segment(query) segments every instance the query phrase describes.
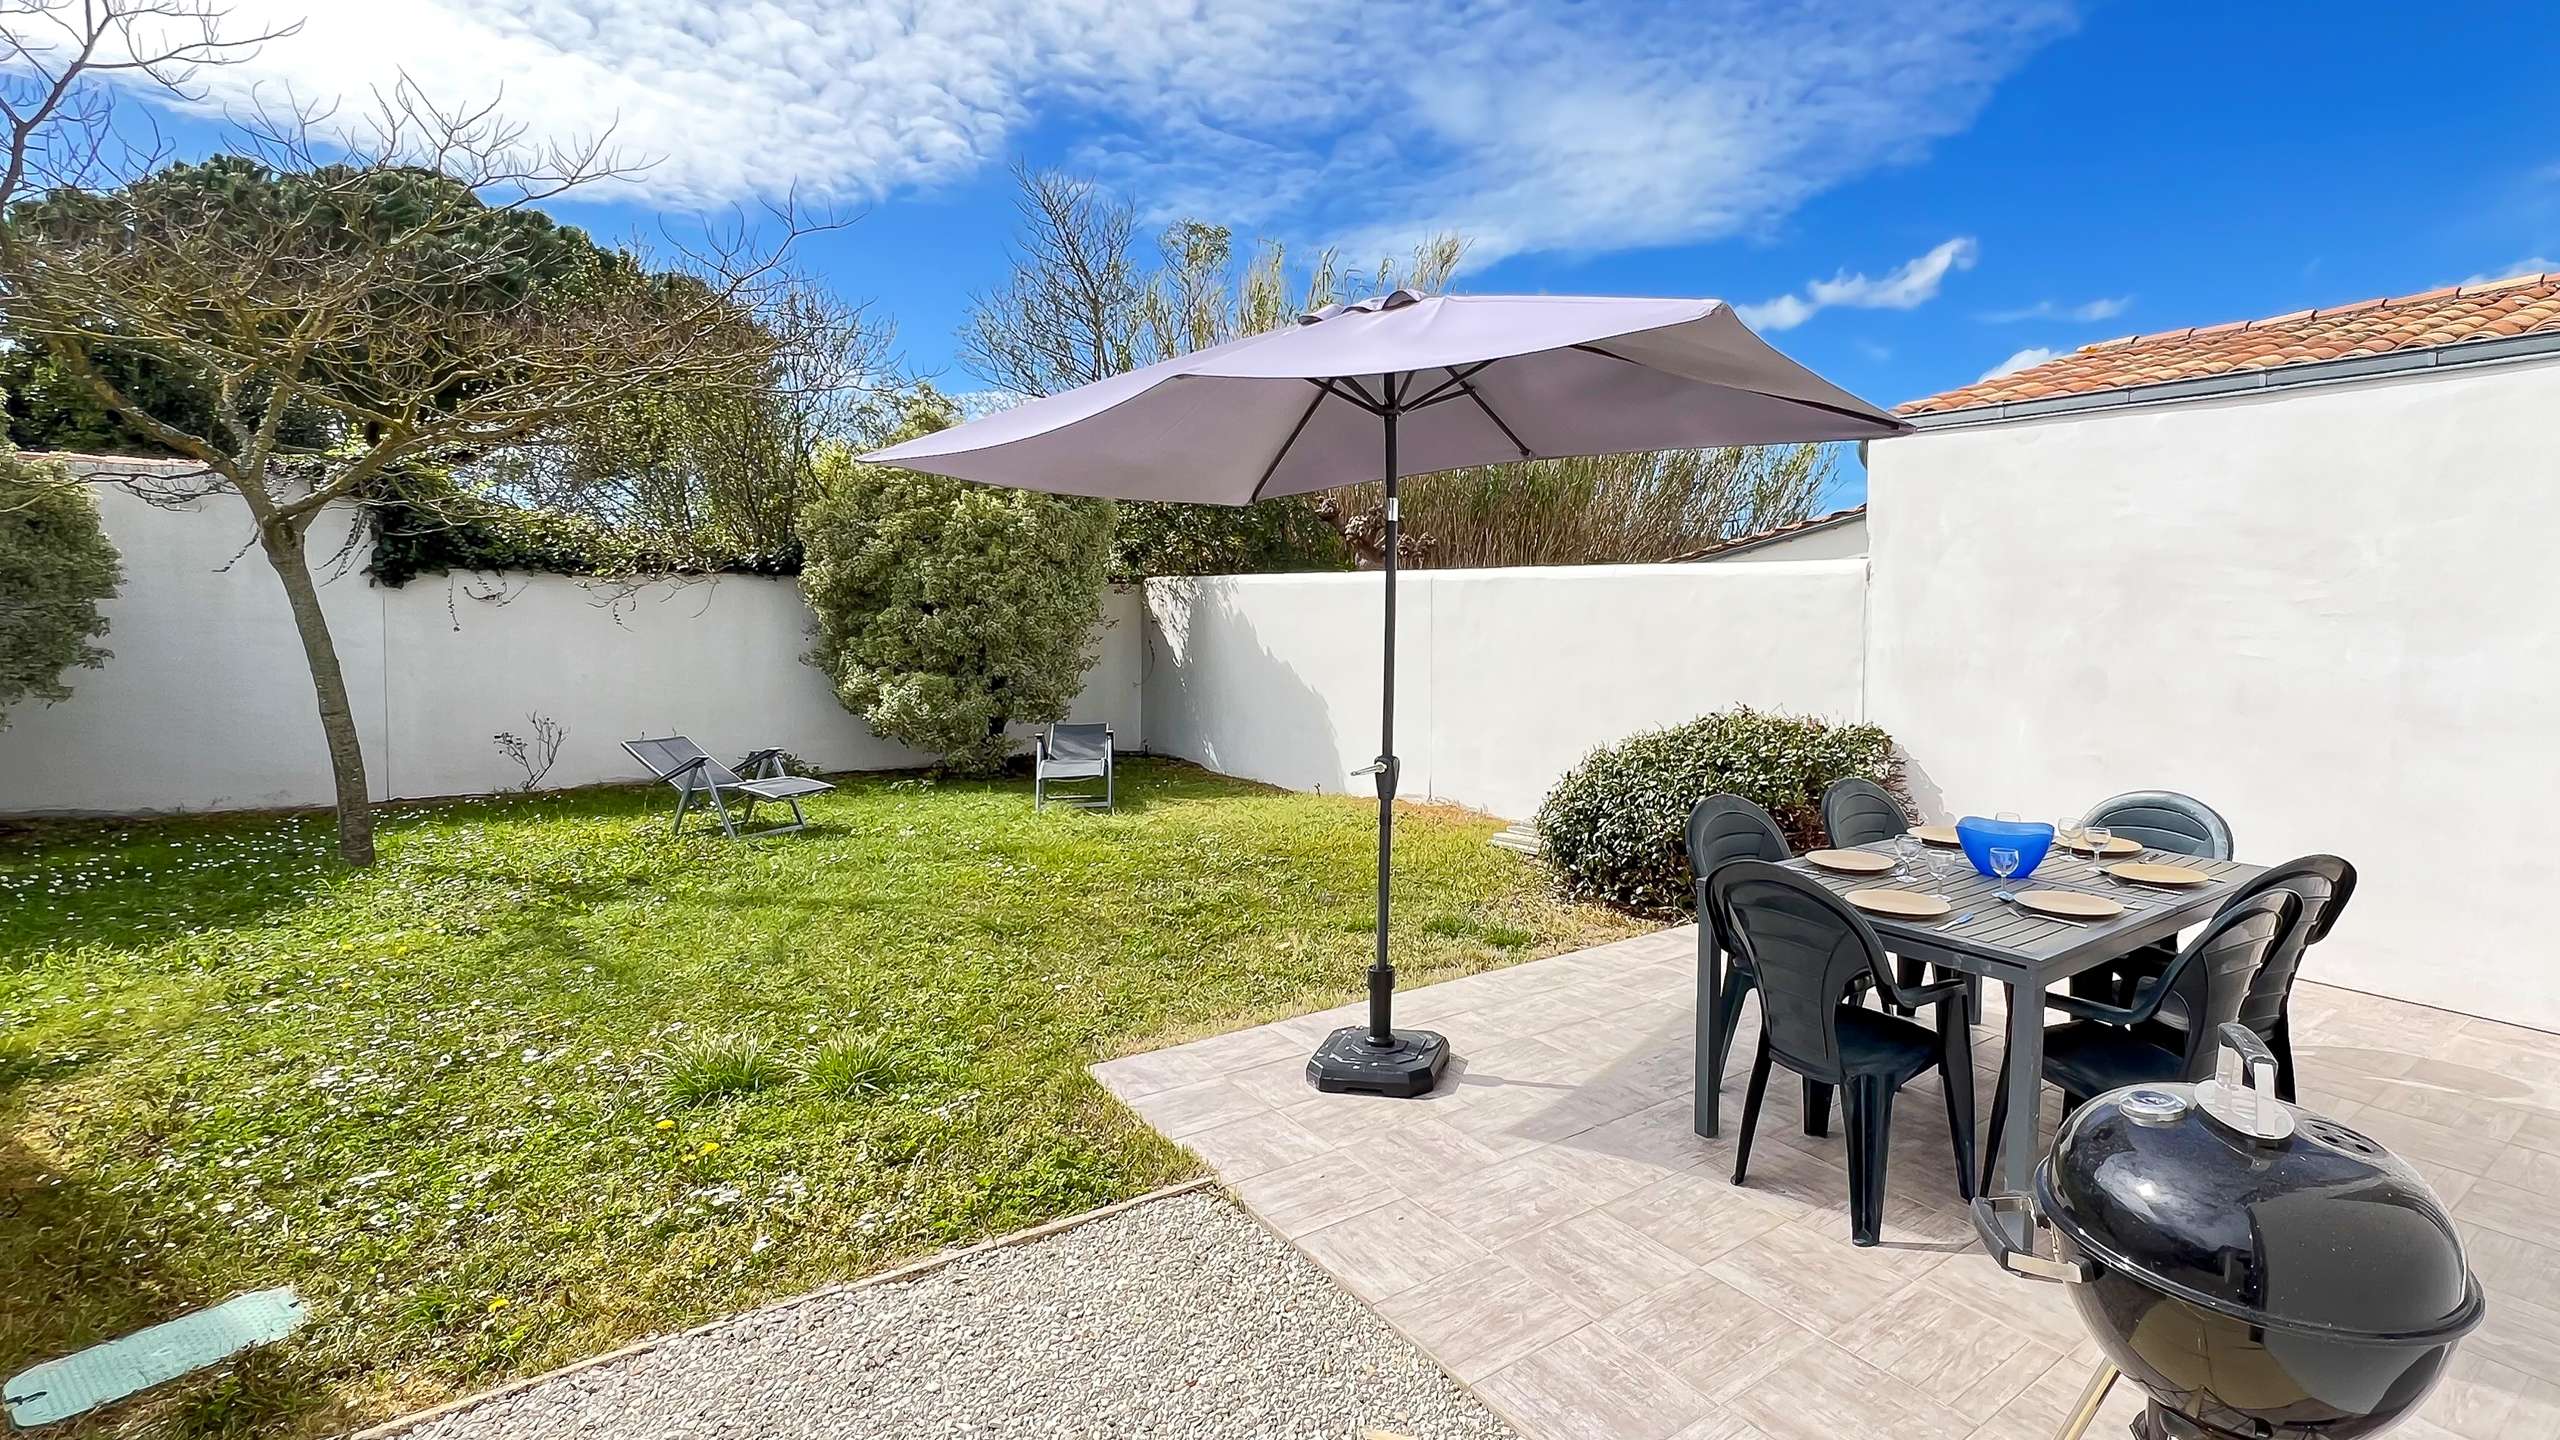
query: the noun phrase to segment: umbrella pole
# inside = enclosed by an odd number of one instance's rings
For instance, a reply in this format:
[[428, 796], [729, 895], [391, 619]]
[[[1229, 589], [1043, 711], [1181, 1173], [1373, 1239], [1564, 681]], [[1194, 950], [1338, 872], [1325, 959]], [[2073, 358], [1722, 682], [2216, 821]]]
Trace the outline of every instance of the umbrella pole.
[[1308, 1077], [1320, 1092], [1375, 1094], [1409, 1098], [1430, 1092], [1450, 1059], [1445, 1037], [1431, 1031], [1395, 1031], [1391, 1023], [1395, 974], [1389, 951], [1392, 871], [1393, 803], [1400, 781], [1400, 763], [1394, 752], [1397, 561], [1400, 536], [1396, 390], [1393, 377], [1385, 378], [1388, 401], [1380, 410], [1384, 431], [1385, 550], [1383, 564], [1384, 630], [1380, 753], [1367, 772], [1374, 777], [1379, 802], [1375, 956], [1367, 974], [1368, 1020], [1365, 1027], [1345, 1027], [1332, 1033], [1309, 1060]]
[[1392, 1006], [1395, 977], [1389, 950], [1392, 860], [1393, 800], [1400, 784], [1400, 763], [1394, 752], [1398, 567], [1400, 533], [1396, 411], [1390, 409], [1384, 417], [1384, 616], [1381, 738], [1375, 778], [1378, 797], [1378, 847], [1374, 961], [1368, 973], [1369, 1044], [1382, 1048], [1393, 1046]]

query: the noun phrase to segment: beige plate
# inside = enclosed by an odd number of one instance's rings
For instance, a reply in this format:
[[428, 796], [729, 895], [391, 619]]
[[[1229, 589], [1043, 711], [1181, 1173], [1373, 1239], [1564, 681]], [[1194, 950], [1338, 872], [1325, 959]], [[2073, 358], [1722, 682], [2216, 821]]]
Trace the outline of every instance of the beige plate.
[[2111, 899], [2068, 890], [2041, 889], [2018, 892], [2016, 901], [2021, 907], [2060, 918], [2076, 920], [2092, 920], [2109, 918], [2122, 914], [2125, 907]]
[[2184, 866], [2147, 862], [2126, 862], [2105, 867], [2107, 871], [2121, 879], [2137, 883], [2162, 886], [2190, 887], [2208, 884], [2211, 877], [2204, 872]]
[[1928, 845], [1953, 848], [1961, 845], [1960, 839], [1952, 826], [1934, 825], [1919, 825], [1911, 828], [1910, 833]]
[[1851, 904], [1864, 911], [1896, 918], [1926, 920], [1940, 917], [1950, 913], [1952, 906], [1946, 901], [1933, 896], [1892, 889], [1861, 889], [1848, 892], [1845, 897]]
[[[2106, 847], [2106, 854], [2112, 856], [2139, 854], [2144, 847], [2138, 842], [2128, 838], [2111, 836]], [[2057, 837], [2057, 842], [2071, 850], [2084, 855], [2093, 853], [2091, 844], [2083, 837]]]
[[1825, 849], [1808, 852], [1805, 858], [1809, 864], [1821, 869], [1844, 874], [1869, 875], [1885, 873], [1893, 869], [1895, 862], [1891, 856], [1867, 851]]

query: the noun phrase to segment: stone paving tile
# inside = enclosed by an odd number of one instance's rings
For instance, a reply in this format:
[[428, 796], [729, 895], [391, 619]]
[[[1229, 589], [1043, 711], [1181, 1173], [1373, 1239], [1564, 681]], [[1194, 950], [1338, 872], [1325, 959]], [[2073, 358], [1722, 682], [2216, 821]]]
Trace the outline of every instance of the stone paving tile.
[[1531, 1234], [1498, 1252], [1528, 1274], [1541, 1280], [1595, 1319], [1608, 1315], [1686, 1277], [1695, 1263], [1603, 1210], [1591, 1210]]
[[1489, 1375], [1476, 1385], [1479, 1395], [1525, 1433], [1565, 1440], [1663, 1440], [1709, 1410], [1708, 1398], [1597, 1327], [1585, 1327]]
[[1187, 1134], [1179, 1139], [1231, 1184], [1327, 1154], [1335, 1147], [1280, 1114], [1266, 1110], [1210, 1128]]
[[1381, 1303], [1380, 1311], [1460, 1380], [1475, 1381], [1585, 1326], [1588, 1317], [1570, 1301], [1506, 1261], [1495, 1256], [1411, 1287]]
[[1976, 1427], [1918, 1390], [1835, 1345], [1818, 1341], [1732, 1400], [1731, 1408], [1776, 1440], [1838, 1440], [1850, 1436], [1890, 1437], [1894, 1440], [1964, 1440]]
[[[1823, 1138], [1801, 1134], [1802, 1099], [1792, 1076], [1774, 1074], [1745, 1186], [1729, 1184], [1757, 1011], [1748, 1007], [1722, 1095], [1723, 1134], [1712, 1141], [1691, 1133], [1694, 930], [1682, 928], [1414, 991], [1404, 998], [1452, 1037], [1460, 1059], [1437, 1092], [1418, 1102], [1314, 1094], [1304, 1083], [1304, 1052], [1334, 1026], [1359, 1020], [1356, 1005], [1094, 1067], [1097, 1078], [1217, 1169], [1249, 1207], [1505, 1412], [1527, 1440], [1610, 1433], [1674, 1440], [1786, 1440], [1868, 1434], [1900, 1440], [2045, 1440], [2078, 1396], [2097, 1357], [2067, 1289], [2011, 1277], [1978, 1252], [1962, 1205], [1935, 1078], [1915, 1080], [1896, 1105], [1883, 1246], [1849, 1245], [1842, 1117]], [[2459, 1370], [2406, 1428], [2412, 1440], [2549, 1440], [2559, 1425], [2560, 1304], [2560, 1037], [2305, 982], [2296, 993], [2297, 1052], [2306, 1102], [2403, 1153], [2454, 1208], [2492, 1309]], [[1993, 986], [1974, 1038], [1977, 1121], [1987, 1118], [2005, 997]], [[2138, 1391], [2119, 1384], [2093, 1434], [2120, 1434], [2139, 1408]], [[2058, 1094], [2039, 1097], [2044, 1141], [2060, 1120]]]
[[1697, 1273], [1616, 1312], [1601, 1322], [1604, 1329], [1683, 1378], [1713, 1401], [1728, 1401], [1818, 1342], [1819, 1337], [1785, 1315], [1710, 1274]]
[[1295, 1237], [1300, 1249], [1361, 1298], [1375, 1303], [1483, 1259], [1486, 1252], [1478, 1243], [1408, 1200], [1397, 1200]]

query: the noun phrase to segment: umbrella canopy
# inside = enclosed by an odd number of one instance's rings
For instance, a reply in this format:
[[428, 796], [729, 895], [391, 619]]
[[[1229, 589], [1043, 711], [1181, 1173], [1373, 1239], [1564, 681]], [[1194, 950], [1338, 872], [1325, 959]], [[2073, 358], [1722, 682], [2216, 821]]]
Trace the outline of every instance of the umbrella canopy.
[[1819, 377], [1758, 338], [1721, 301], [1544, 296], [1422, 296], [1404, 292], [1312, 313], [1296, 324], [1174, 358], [879, 451], [865, 458], [964, 479], [1064, 494], [1235, 505], [1385, 477], [1378, 412], [1398, 411], [1399, 472], [1409, 474], [1525, 459], [1725, 445], [1863, 439], [1900, 433], [1911, 427]]
[[1389, 956], [1393, 814], [1401, 767], [1394, 752], [1397, 481], [1402, 474], [1529, 459], [1727, 445], [1872, 438], [1912, 428], [1816, 376], [1759, 339], [1721, 301], [1535, 296], [1424, 296], [1405, 291], [1309, 313], [1297, 325], [1198, 351], [872, 453], [867, 460], [998, 485], [1073, 495], [1234, 505], [1372, 480], [1385, 481], [1381, 745], [1372, 766], [1379, 807], [1375, 958], [1369, 972], [1369, 1024], [1338, 1030], [1318, 1048], [1307, 1070], [1317, 1088], [1412, 1097], [1433, 1089], [1450, 1056], [1443, 1035], [1392, 1028], [1393, 967]]

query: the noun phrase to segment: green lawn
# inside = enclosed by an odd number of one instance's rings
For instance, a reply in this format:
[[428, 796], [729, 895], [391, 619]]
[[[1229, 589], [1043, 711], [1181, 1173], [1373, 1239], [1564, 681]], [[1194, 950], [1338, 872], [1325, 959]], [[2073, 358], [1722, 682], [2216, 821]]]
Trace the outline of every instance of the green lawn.
[[[1126, 764], [1118, 815], [1031, 811], [1027, 785], [857, 776], [812, 805], [809, 833], [751, 842], [665, 837], [663, 789], [587, 791], [389, 811], [375, 871], [337, 870], [320, 816], [35, 827], [0, 838], [0, 1375], [248, 1288], [294, 1283], [315, 1317], [300, 1337], [231, 1370], [127, 1405], [87, 1428], [114, 1433], [308, 1433], [350, 1426], [966, 1241], [1123, 1198], [1195, 1173], [1084, 1074], [1092, 1060], [1355, 998], [1369, 941], [1373, 804], [1274, 792], [1165, 761]], [[1398, 965], [1415, 984], [1631, 933], [1636, 921], [1554, 900], [1535, 865], [1485, 844], [1493, 823], [1458, 811], [1418, 810], [1398, 824]], [[667, 1052], [736, 1033], [786, 1062], [778, 1084], [705, 1104], [671, 1100]], [[817, 1046], [850, 1035], [861, 1086], [832, 1088], [797, 1071]]]

